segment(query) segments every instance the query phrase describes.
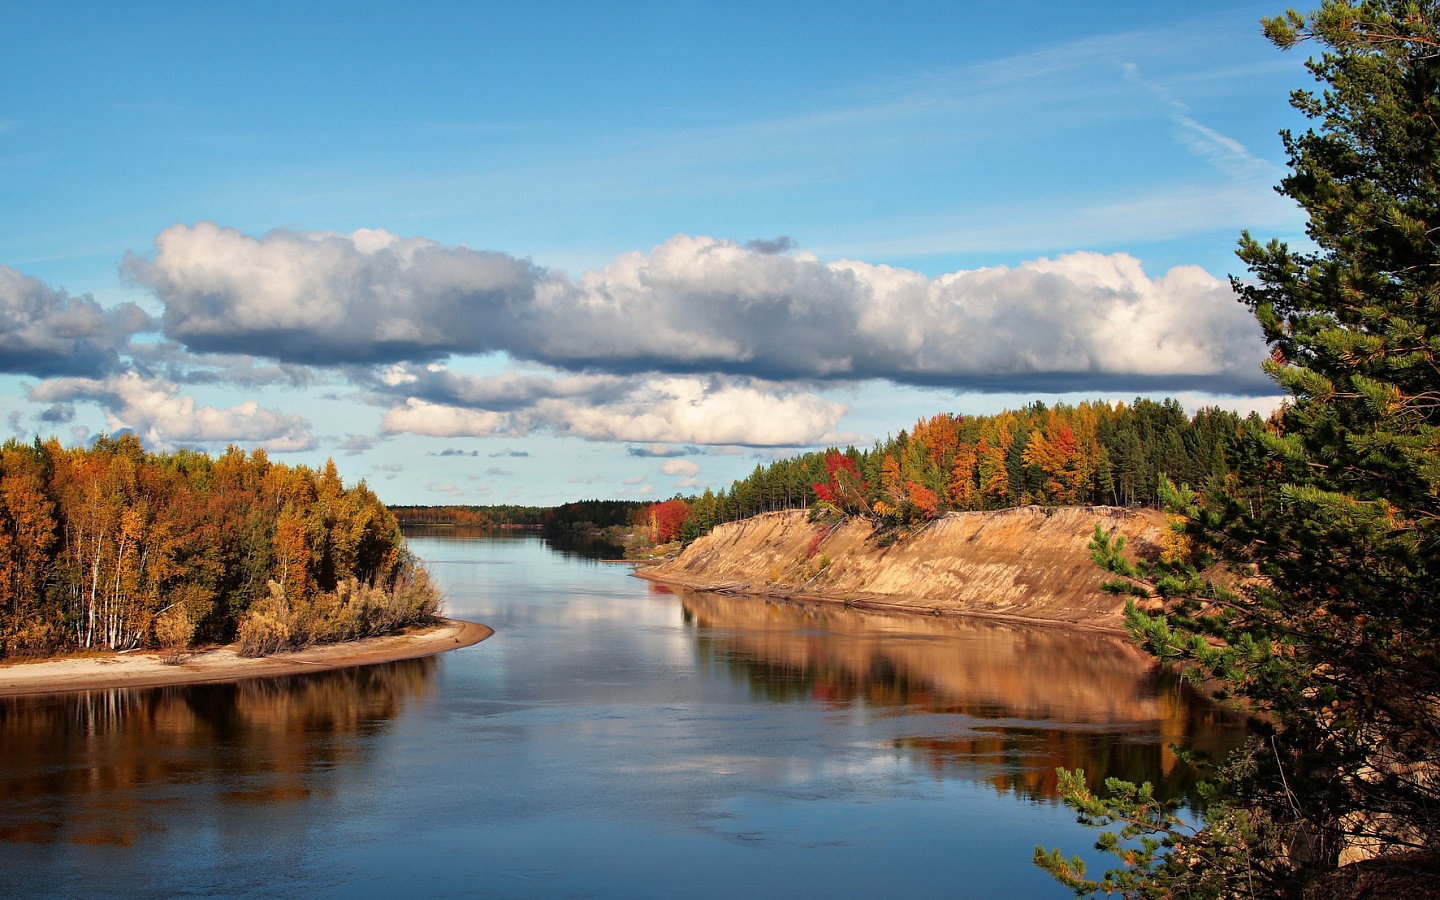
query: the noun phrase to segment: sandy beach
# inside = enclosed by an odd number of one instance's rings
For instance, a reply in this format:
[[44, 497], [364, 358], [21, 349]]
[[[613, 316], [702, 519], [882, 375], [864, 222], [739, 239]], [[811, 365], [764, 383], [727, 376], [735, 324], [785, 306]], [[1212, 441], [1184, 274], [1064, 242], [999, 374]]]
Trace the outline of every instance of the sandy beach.
[[476, 644], [494, 634], [492, 628], [476, 623], [445, 619], [425, 629], [337, 644], [319, 645], [308, 649], [258, 658], [239, 657], [233, 645], [194, 652], [180, 665], [167, 665], [156, 651], [80, 656], [0, 665], [0, 696], [35, 695], [87, 690], [224, 682], [375, 664], [427, 656]]

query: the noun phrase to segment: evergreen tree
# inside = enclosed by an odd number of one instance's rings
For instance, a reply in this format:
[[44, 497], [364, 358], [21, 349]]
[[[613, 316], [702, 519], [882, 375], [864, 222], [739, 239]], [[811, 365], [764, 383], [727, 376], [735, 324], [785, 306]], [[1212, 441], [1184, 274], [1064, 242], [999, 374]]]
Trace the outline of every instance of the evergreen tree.
[[[1327, 0], [1319, 10], [1265, 21], [1265, 34], [1282, 49], [1313, 40], [1324, 50], [1307, 65], [1325, 89], [1294, 94], [1293, 104], [1315, 122], [1303, 135], [1283, 134], [1292, 170], [1279, 189], [1307, 211], [1314, 251], [1243, 237], [1239, 252], [1254, 278], [1233, 283], [1262, 326], [1273, 353], [1265, 367], [1290, 398], [1271, 428], [1247, 423], [1229, 471], [1198, 495], [1183, 488], [1168, 492], [1172, 510], [1182, 515], [1191, 555], [1177, 564], [1133, 569], [1104, 535], [1096, 535], [1097, 559], [1121, 576], [1132, 593], [1144, 581], [1166, 601], [1162, 614], [1146, 615], [1131, 608], [1130, 627], [1159, 657], [1183, 661], [1266, 715], [1254, 745], [1219, 772], [1217, 801], [1202, 832], [1187, 836], [1140, 790], [1117, 783], [1113, 800], [1101, 802], [1071, 782], [1070, 800], [1088, 822], [1125, 824], [1124, 836], [1152, 835], [1148, 845], [1107, 842], [1128, 864], [1095, 883], [1056, 851], [1036, 858], [1078, 893], [1116, 889], [1130, 896], [1296, 895], [1346, 862], [1379, 856], [1361, 868], [1398, 877], [1434, 865], [1440, 829], [1440, 370], [1440, 35], [1436, 0]], [[1214, 559], [1233, 572], [1229, 591], [1194, 575]]]

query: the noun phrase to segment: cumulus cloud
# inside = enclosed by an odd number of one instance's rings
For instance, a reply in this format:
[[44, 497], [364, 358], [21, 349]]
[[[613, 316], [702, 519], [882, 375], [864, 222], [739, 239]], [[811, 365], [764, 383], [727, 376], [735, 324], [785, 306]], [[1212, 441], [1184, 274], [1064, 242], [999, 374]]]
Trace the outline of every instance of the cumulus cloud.
[[154, 258], [127, 257], [123, 267], [132, 279], [152, 287], [167, 305], [162, 319], [166, 335], [197, 351], [258, 353], [286, 361], [319, 364], [368, 363], [435, 358], [456, 352], [497, 349], [493, 326], [522, 314], [533, 299], [540, 273], [530, 264], [503, 254], [444, 246], [422, 238], [400, 238], [383, 231], [362, 229], [350, 235], [272, 231], [259, 240], [205, 221], [193, 227], [176, 225], [158, 235]]
[[[608, 375], [597, 379], [605, 382], [604, 392], [597, 392], [591, 377], [558, 377], [548, 389], [536, 392], [527, 382], [507, 375], [481, 378], [451, 372], [425, 383], [446, 386], [445, 392], [429, 391], [428, 399], [402, 394], [422, 382], [401, 379], [393, 388], [405, 397], [383, 417], [382, 429], [389, 434], [404, 432], [441, 437], [523, 435], [539, 430], [591, 440], [662, 444], [770, 446], [810, 446], [824, 440], [845, 413], [846, 407], [809, 393], [743, 379], [685, 376], [629, 379], [621, 390]], [[504, 387], [514, 385], [527, 404], [520, 403]]]
[[382, 421], [382, 432], [386, 434], [410, 433], [439, 437], [481, 437], [504, 433], [514, 433], [510, 426], [509, 417], [502, 413], [437, 404], [410, 397], [403, 405], [389, 409]]
[[139, 307], [129, 303], [106, 309], [89, 296], [75, 297], [10, 267], [0, 265], [0, 372], [44, 377], [56, 375], [98, 377], [120, 368], [119, 350], [125, 348], [134, 334], [154, 329], [154, 323]]
[[666, 475], [675, 476], [695, 476], [701, 471], [701, 467], [692, 461], [681, 459], [672, 459], [666, 461], [661, 467], [661, 472]]
[[180, 446], [250, 443], [277, 452], [311, 449], [315, 443], [307, 422], [300, 416], [282, 414], [262, 407], [253, 399], [231, 407], [199, 406], [194, 398], [180, 394], [175, 384], [156, 379], [146, 379], [133, 371], [101, 379], [64, 377], [47, 380], [26, 390], [31, 401], [58, 404], [83, 400], [98, 403], [104, 410], [110, 431], [130, 430], [155, 448], [168, 449]]
[[[774, 380], [885, 380], [974, 391], [1200, 390], [1244, 395], [1274, 391], [1257, 366], [1265, 351], [1258, 327], [1225, 284], [1197, 267], [1178, 267], [1154, 278], [1130, 255], [1083, 253], [930, 277], [911, 270], [852, 261], [822, 262], [808, 253], [780, 254], [782, 239], [748, 245], [680, 234], [647, 252], [631, 252], [575, 280], [508, 255], [363, 229], [350, 235], [275, 231], [258, 238], [205, 222], [166, 229], [150, 257], [126, 260], [131, 279], [154, 290], [165, 305], [164, 334], [196, 351], [252, 354], [296, 364], [388, 364], [496, 352], [576, 372], [617, 375], [717, 373]], [[523, 383], [499, 388], [549, 389], [545, 384]]]

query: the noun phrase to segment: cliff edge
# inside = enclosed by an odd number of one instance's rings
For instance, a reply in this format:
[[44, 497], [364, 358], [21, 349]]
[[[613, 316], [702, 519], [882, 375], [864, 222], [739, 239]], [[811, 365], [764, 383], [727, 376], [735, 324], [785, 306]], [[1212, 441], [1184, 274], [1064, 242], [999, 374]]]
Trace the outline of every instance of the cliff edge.
[[892, 609], [931, 614], [974, 615], [1122, 631], [1124, 599], [1100, 589], [1106, 577], [1090, 558], [1088, 545], [1097, 524], [1126, 536], [1128, 552], [1144, 556], [1157, 555], [1165, 527], [1164, 514], [1154, 510], [1111, 507], [1044, 508], [1032, 506], [1001, 511], [949, 513], [888, 546], [878, 546], [868, 522], [854, 519], [837, 524], [812, 523], [804, 510], [774, 512], [719, 526], [668, 563], [639, 570], [639, 577], [692, 589], [838, 602], [861, 607]]

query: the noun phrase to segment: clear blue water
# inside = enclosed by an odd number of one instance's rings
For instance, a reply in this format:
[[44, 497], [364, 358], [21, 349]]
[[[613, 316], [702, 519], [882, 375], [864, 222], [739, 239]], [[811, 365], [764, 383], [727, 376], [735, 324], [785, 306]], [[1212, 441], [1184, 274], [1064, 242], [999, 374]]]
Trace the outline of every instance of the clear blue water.
[[413, 536], [411, 540], [449, 594], [448, 614], [492, 625], [497, 634], [480, 644], [426, 660], [227, 685], [0, 700], [0, 894], [8, 896], [270, 896], [287, 897], [492, 896], [761, 896], [1068, 897], [1029, 861], [1036, 843], [1085, 852], [1094, 839], [1053, 796], [1055, 765], [1154, 782], [1168, 794], [1186, 796], [1194, 779], [1165, 747], [1178, 742], [1222, 751], [1240, 739], [1239, 726], [1114, 639], [1049, 630], [670, 592], [629, 575], [629, 568], [554, 549], [533, 536]]

